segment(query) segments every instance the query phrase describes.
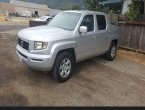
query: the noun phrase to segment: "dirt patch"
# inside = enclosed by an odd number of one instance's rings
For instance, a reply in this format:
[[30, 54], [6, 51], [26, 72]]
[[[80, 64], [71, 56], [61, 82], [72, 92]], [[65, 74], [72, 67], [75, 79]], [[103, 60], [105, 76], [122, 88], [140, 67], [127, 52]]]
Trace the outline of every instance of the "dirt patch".
[[5, 17], [0, 15], [0, 22], [4, 22], [5, 21]]
[[0, 69], [0, 74], [1, 72], [0, 76], [1, 74], [0, 79], [0, 87], [3, 87], [8, 85], [11, 81], [15, 80], [15, 75], [13, 71], [13, 70], [6, 68], [8, 69]]
[[29, 23], [29, 19], [21, 18], [13, 18], [5, 20], [5, 17], [3, 16], [1, 17], [0, 18], [0, 24], [10, 24], [14, 25], [12, 24], [16, 25], [17, 24], [18, 25], [23, 24], [24, 25], [28, 25]]
[[8, 40], [13, 41], [17, 39], [18, 38], [14, 37], [16, 36], [8, 33], [0, 33], [0, 38], [1, 36], [2, 40]]
[[26, 97], [24, 95], [17, 93], [13, 93], [11, 94], [7, 94], [0, 96], [0, 106], [24, 106], [28, 105], [28, 101]]
[[145, 65], [145, 54], [135, 52], [131, 51], [128, 51], [123, 49], [119, 49], [118, 52], [118, 56], [117, 54], [118, 58], [120, 58], [125, 59], [123, 58], [128, 59], [134, 61], [138, 63], [140, 63], [144, 65]]

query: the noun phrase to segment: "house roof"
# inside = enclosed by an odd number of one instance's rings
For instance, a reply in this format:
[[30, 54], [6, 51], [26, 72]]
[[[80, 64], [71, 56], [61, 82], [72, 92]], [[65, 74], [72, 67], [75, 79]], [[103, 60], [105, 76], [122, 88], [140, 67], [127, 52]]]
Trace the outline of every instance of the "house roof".
[[104, 1], [97, 3], [101, 5], [112, 4], [121, 3], [123, 1], [121, 0], [104, 0]]
[[45, 10], [49, 10], [48, 6], [43, 4], [39, 4], [26, 2], [22, 1], [14, 0], [10, 0], [10, 3], [16, 6], [22, 7], [26, 7], [30, 8], [28, 7], [32, 8]]

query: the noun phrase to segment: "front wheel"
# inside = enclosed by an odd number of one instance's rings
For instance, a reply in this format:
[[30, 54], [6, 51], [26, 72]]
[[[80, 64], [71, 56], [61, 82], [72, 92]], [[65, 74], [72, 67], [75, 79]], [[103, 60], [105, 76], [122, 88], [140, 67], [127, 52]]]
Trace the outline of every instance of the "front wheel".
[[107, 60], [112, 61], [116, 58], [117, 50], [117, 44], [114, 42], [112, 42], [108, 51], [105, 55]]
[[55, 61], [54, 67], [53, 67], [52, 71], [52, 75], [54, 78], [55, 79], [60, 82], [64, 82], [70, 79], [70, 78], [72, 74], [72, 72], [74, 68], [74, 61], [73, 57], [70, 53], [66, 52], [63, 52], [59, 53]]

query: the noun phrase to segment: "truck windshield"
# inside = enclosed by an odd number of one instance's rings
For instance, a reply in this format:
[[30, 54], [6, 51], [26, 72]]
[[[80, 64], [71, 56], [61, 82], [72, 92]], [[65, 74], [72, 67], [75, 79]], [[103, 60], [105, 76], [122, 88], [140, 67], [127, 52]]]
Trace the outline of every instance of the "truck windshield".
[[75, 28], [81, 16], [81, 14], [80, 13], [70, 12], [61, 12], [57, 15], [56, 15], [48, 25], [51, 26], [61, 28], [67, 30], [73, 31]]

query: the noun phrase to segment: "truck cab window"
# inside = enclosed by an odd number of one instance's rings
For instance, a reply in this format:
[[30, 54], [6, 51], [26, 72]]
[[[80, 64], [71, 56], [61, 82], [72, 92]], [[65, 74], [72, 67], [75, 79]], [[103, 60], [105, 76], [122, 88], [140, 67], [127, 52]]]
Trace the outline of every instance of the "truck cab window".
[[83, 20], [81, 24], [81, 26], [86, 26], [88, 28], [88, 32], [94, 31], [94, 20], [93, 15], [86, 15]]
[[97, 18], [98, 30], [105, 30], [106, 28], [106, 20], [104, 15], [97, 15], [96, 18]]

